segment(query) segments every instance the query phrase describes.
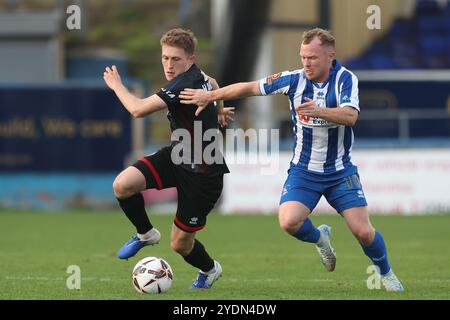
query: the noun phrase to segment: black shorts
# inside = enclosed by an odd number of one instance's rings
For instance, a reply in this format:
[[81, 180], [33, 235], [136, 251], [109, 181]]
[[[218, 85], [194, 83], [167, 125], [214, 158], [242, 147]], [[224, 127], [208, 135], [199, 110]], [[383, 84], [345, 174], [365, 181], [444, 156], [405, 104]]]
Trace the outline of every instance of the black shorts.
[[223, 174], [211, 175], [204, 175], [188, 171], [180, 166], [174, 165], [171, 159], [171, 147], [164, 147], [157, 152], [148, 156], [139, 159], [132, 165], [142, 172], [145, 177], [147, 189], [155, 188], [159, 190], [176, 186], [178, 195], [178, 205], [174, 223], [177, 227], [186, 232], [195, 232], [203, 229], [206, 223], [206, 218], [209, 213], [214, 207], [221, 194], [223, 186]]

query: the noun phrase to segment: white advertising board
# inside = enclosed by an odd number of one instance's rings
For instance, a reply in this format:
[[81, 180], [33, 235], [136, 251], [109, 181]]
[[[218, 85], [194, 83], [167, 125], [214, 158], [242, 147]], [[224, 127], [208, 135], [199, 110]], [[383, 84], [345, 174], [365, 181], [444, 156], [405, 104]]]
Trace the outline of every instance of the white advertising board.
[[[450, 212], [450, 150], [444, 149], [411, 149], [385, 150], [353, 150], [352, 155], [352, 160], [357, 166], [371, 214], [420, 214]], [[287, 176], [287, 171], [292, 155], [288, 153], [280, 153], [277, 164], [272, 166], [271, 170], [267, 170], [269, 164], [228, 164], [231, 173], [226, 175], [220, 210], [226, 213], [277, 213], [282, 187]], [[335, 212], [323, 197], [314, 211], [319, 212]]]

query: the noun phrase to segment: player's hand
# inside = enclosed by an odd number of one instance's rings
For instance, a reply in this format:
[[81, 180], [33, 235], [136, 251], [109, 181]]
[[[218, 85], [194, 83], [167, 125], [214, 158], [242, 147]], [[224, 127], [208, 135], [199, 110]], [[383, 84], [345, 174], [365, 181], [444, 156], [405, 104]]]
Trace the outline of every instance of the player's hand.
[[180, 101], [183, 104], [193, 104], [198, 106], [197, 111], [196, 109], [195, 115], [198, 116], [208, 105], [211, 102], [208, 91], [201, 89], [195, 89], [187, 88], [182, 91], [181, 91], [179, 95]]
[[219, 108], [218, 119], [219, 125], [222, 127], [227, 127], [229, 123], [233, 122], [234, 120], [232, 116], [234, 113], [234, 111], [235, 107], [225, 107], [220, 109]]
[[115, 65], [114, 64], [111, 68], [107, 67], [105, 69], [103, 76], [104, 80], [110, 89], [115, 90], [118, 86], [122, 85], [122, 83], [121, 78], [117, 69]]
[[306, 97], [305, 100], [308, 102], [303, 103], [296, 107], [295, 108], [297, 112], [298, 115], [303, 116], [313, 117], [317, 118], [320, 117], [320, 107], [316, 106], [315, 102], [311, 99]]

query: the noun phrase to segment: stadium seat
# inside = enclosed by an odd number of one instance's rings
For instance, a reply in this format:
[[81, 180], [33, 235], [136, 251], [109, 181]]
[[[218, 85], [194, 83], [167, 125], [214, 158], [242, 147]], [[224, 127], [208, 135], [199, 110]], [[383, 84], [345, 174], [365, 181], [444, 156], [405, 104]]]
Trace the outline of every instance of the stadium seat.
[[423, 58], [423, 62], [425, 67], [431, 69], [445, 69], [448, 67], [447, 60], [447, 56], [444, 54], [440, 54], [438, 55], [428, 55]]
[[435, 35], [429, 35], [425, 36], [421, 36], [419, 39], [419, 45], [421, 52], [424, 56], [429, 55], [437, 55], [445, 53], [446, 47], [446, 42], [447, 38], [443, 36]]
[[393, 54], [396, 58], [399, 57], [407, 57], [416, 56], [417, 54], [418, 49], [416, 41], [413, 39], [411, 40], [402, 40], [396, 41], [392, 43], [392, 50]]
[[361, 70], [370, 69], [370, 66], [368, 62], [365, 58], [366, 57], [358, 57], [360, 58], [356, 58], [350, 59], [345, 62], [345, 66], [351, 69], [357, 70]]
[[417, 16], [424, 15], [428, 15], [439, 14], [442, 10], [437, 1], [431, 0], [420, 0], [418, 1], [417, 2], [416, 9], [415, 11]]
[[372, 69], [399, 69], [400, 67], [398, 64], [391, 56], [387, 55], [374, 55], [369, 57], [369, 63]]
[[423, 63], [426, 68], [438, 69], [439, 68], [447, 68], [448, 54], [447, 55], [448, 46], [447, 42], [448, 38], [444, 36], [428, 36], [419, 38], [419, 45]]
[[415, 17], [411, 18], [396, 18], [393, 22], [389, 31], [382, 38], [377, 40], [362, 54], [347, 61], [347, 67], [355, 69], [393, 69], [450, 68], [450, 0], [446, 5], [441, 2], [430, 0], [418, 0], [416, 6]]
[[392, 40], [394, 41], [398, 39], [405, 39], [411, 37], [411, 34], [415, 34], [416, 25], [409, 20], [409, 19], [402, 18], [398, 18], [393, 21], [389, 34], [391, 38], [391, 42]]
[[369, 49], [370, 54], [373, 55], [390, 55], [391, 53], [391, 45], [389, 41], [384, 39], [380, 40], [378, 40], [373, 43]]
[[450, 59], [450, 34], [448, 34], [446, 38], [446, 43], [445, 52]]
[[[445, 29], [445, 33], [450, 36], [450, 11], [444, 16], [443, 23], [443, 28]], [[450, 0], [449, 3], [450, 5]]]
[[434, 35], [439, 34], [445, 34], [446, 32], [446, 17], [441, 15], [425, 15], [423, 16], [419, 16], [417, 19], [417, 29], [419, 34], [423, 35], [434, 34]]

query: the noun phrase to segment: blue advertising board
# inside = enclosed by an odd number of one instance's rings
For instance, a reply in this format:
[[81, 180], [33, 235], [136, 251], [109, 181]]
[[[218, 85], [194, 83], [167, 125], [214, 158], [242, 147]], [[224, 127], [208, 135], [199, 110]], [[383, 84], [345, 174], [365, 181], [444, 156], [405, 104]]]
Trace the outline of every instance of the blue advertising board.
[[123, 169], [124, 159], [131, 149], [131, 116], [123, 107], [113, 92], [105, 87], [79, 86], [58, 86], [38, 87], [28, 86], [19, 87], [15, 86], [7, 87], [0, 87], [0, 173], [27, 172], [116, 172]]

